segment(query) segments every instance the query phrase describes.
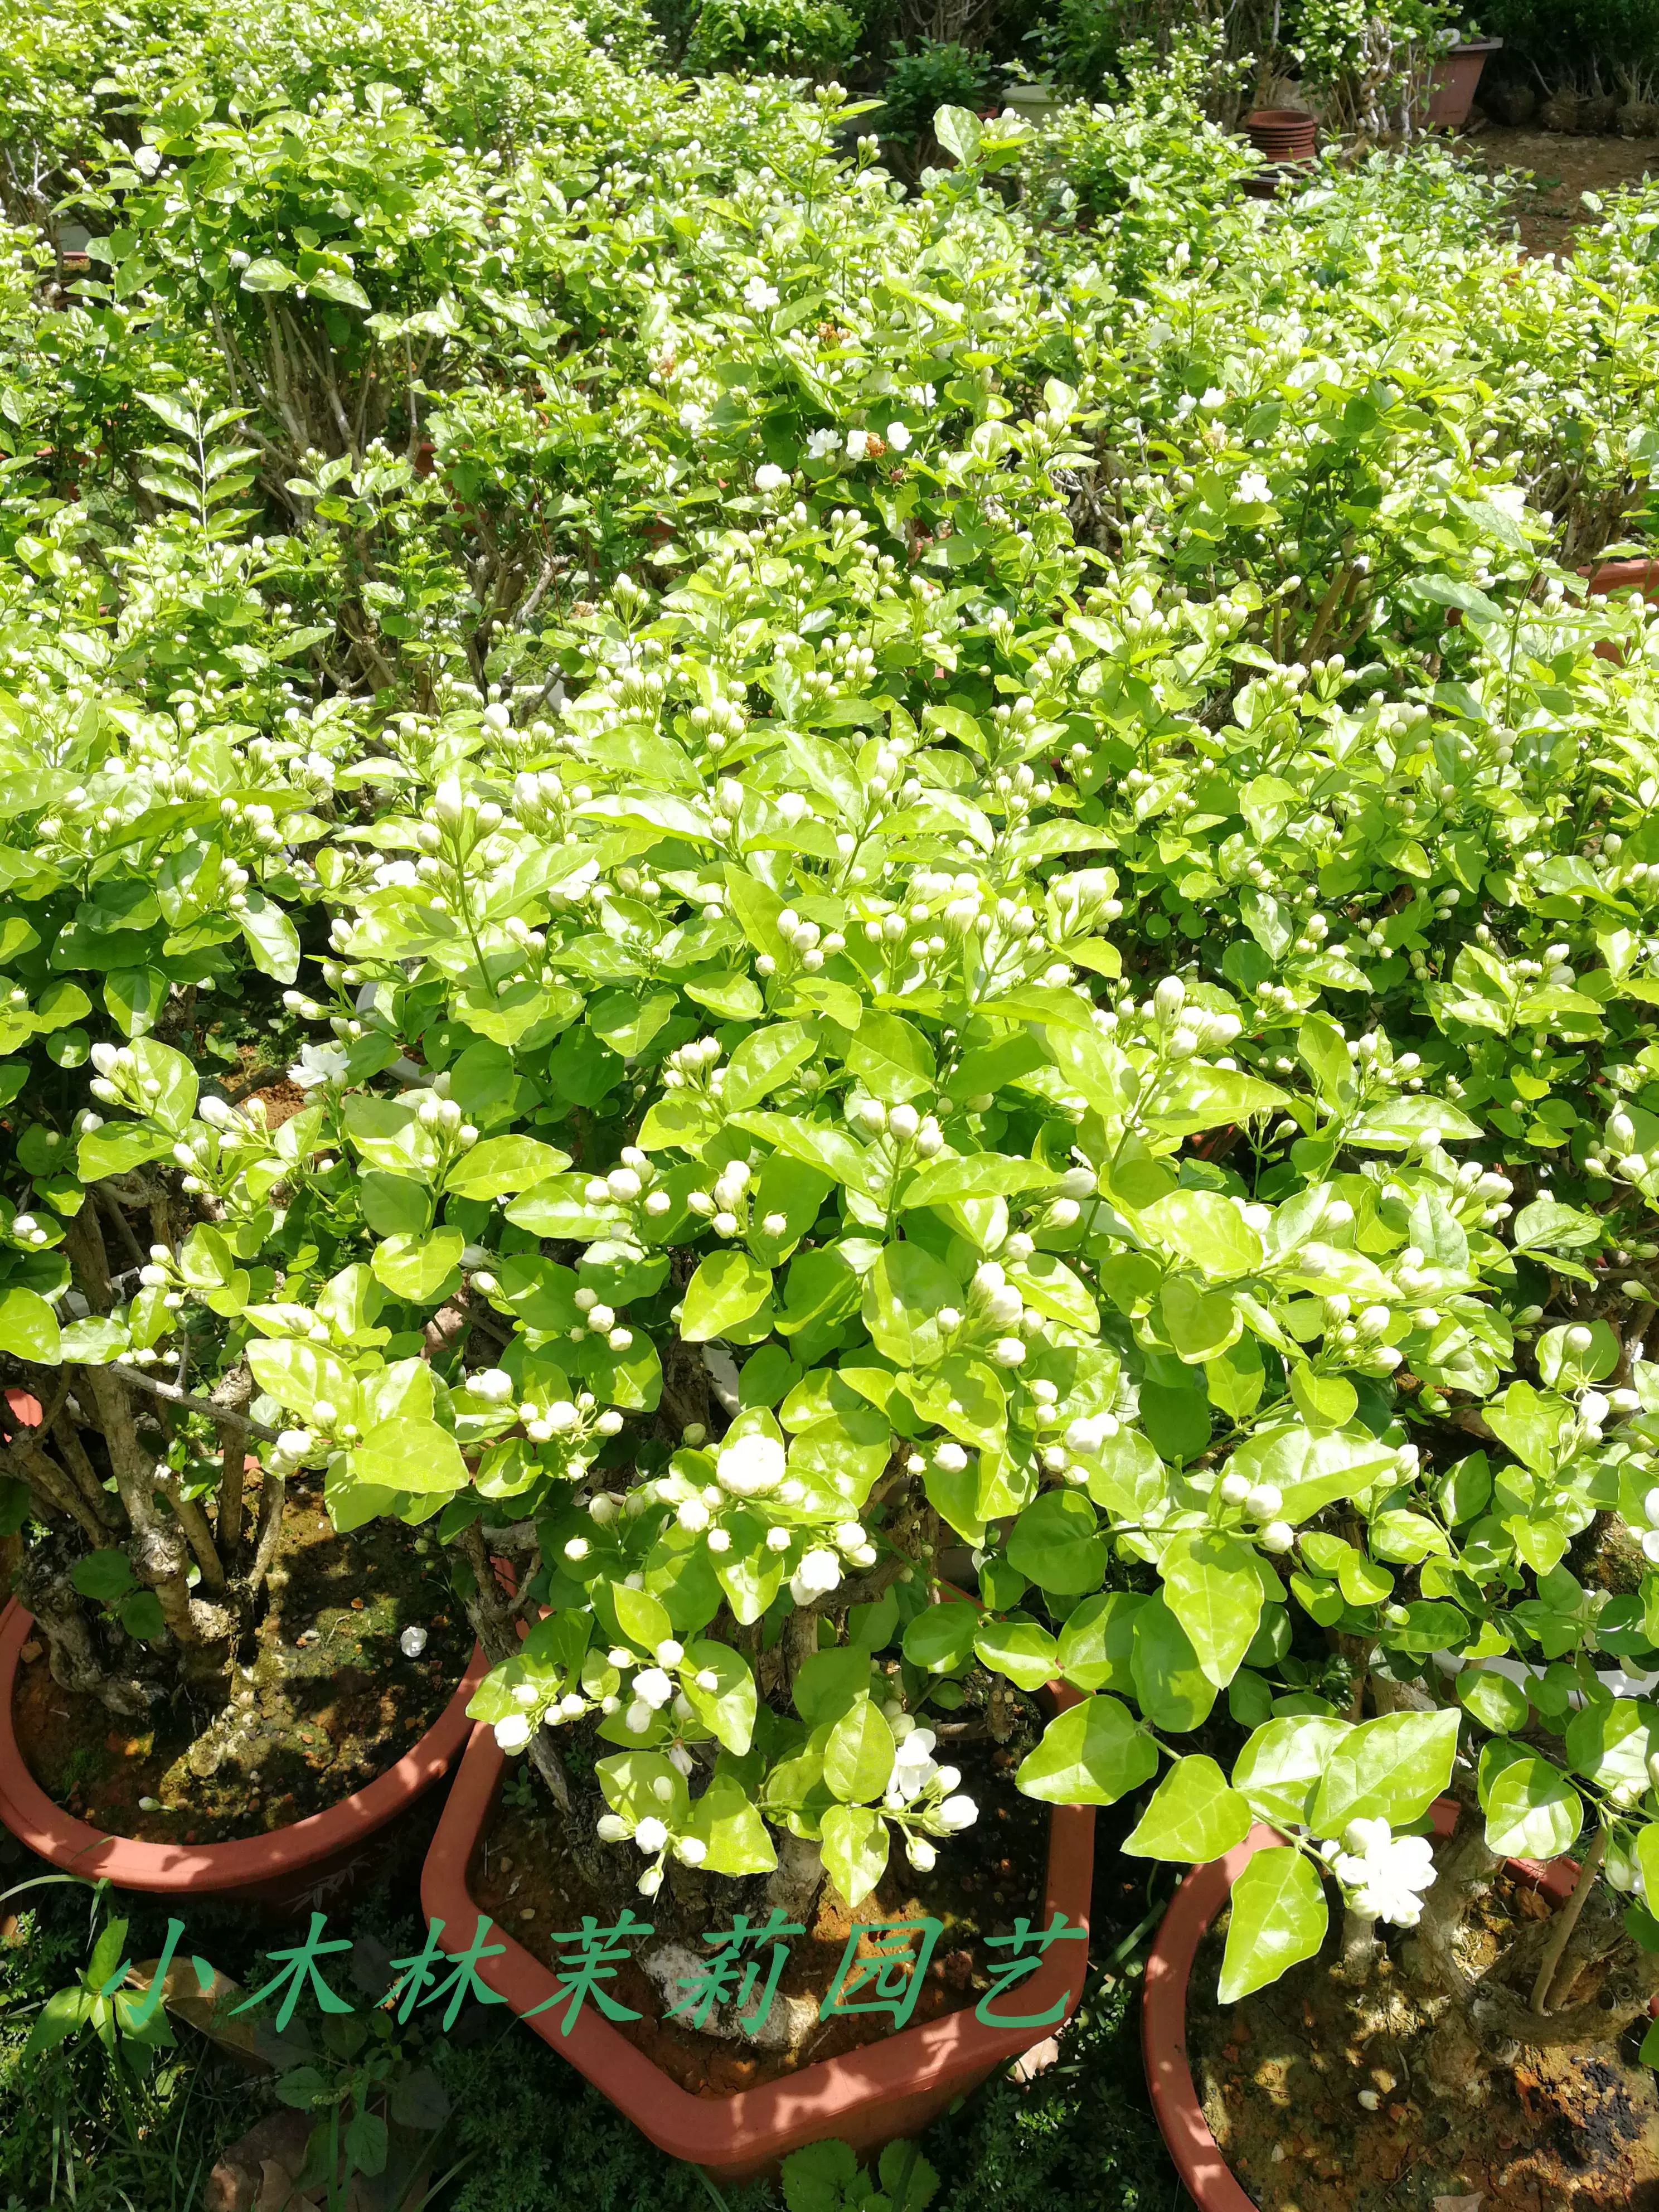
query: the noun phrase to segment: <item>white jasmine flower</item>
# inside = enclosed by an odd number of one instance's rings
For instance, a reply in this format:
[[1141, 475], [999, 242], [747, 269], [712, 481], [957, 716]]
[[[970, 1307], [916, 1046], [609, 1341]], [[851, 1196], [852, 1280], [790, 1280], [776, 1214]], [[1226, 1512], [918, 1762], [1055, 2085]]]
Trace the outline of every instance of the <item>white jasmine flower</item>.
[[399, 1638], [399, 1648], [404, 1656], [412, 1658], [418, 1657], [424, 1650], [428, 1641], [428, 1631], [418, 1625], [412, 1625], [403, 1631]]
[[288, 1079], [303, 1091], [342, 1082], [346, 1076], [349, 1054], [343, 1047], [307, 1042], [301, 1046], [299, 1059], [288, 1068]]
[[973, 1824], [977, 1817], [977, 1806], [975, 1801], [964, 1794], [958, 1794], [945, 1799], [939, 1808], [935, 1818], [950, 1832], [960, 1831]]
[[1394, 1837], [1387, 1819], [1358, 1819], [1350, 1823], [1332, 1863], [1337, 1876], [1352, 1893], [1352, 1909], [1364, 1916], [1379, 1917], [1399, 1926], [1415, 1927], [1420, 1917], [1423, 1892], [1437, 1880], [1430, 1838], [1419, 1836]]
[[1272, 489], [1267, 479], [1259, 470], [1249, 469], [1241, 475], [1236, 490], [1236, 498], [1242, 504], [1267, 504], [1272, 500]]
[[835, 1552], [826, 1547], [817, 1547], [805, 1552], [789, 1585], [797, 1604], [805, 1605], [836, 1589], [842, 1580], [841, 1561]]
[[905, 422], [895, 420], [886, 426], [885, 436], [887, 444], [896, 452], [903, 453], [911, 442], [911, 433]]
[[501, 1369], [492, 1368], [477, 1371], [468, 1378], [467, 1386], [472, 1395], [491, 1404], [499, 1404], [510, 1400], [514, 1395], [514, 1387], [511, 1377]]
[[756, 470], [754, 478], [756, 489], [763, 494], [770, 494], [782, 489], [788, 483], [787, 472], [777, 465], [769, 462], [763, 465]]
[[669, 1674], [659, 1666], [641, 1669], [634, 1679], [633, 1689], [635, 1698], [652, 1710], [660, 1709], [674, 1693], [674, 1685]]
[[654, 1815], [648, 1815], [639, 1822], [634, 1832], [634, 1840], [642, 1851], [652, 1854], [661, 1850], [668, 1839], [668, 1831], [665, 1823]]
[[494, 1724], [494, 1733], [498, 1745], [501, 1750], [509, 1753], [521, 1751], [529, 1741], [532, 1730], [532, 1723], [527, 1715], [521, 1713], [509, 1713]]
[[775, 307], [779, 304], [780, 295], [776, 288], [760, 276], [757, 276], [750, 278], [744, 286], [743, 297], [745, 305], [751, 312], [759, 313]]
[[145, 179], [154, 179], [161, 165], [162, 157], [159, 149], [145, 143], [137, 149], [132, 156], [134, 166]]
[[763, 1433], [750, 1433], [724, 1446], [717, 1461], [716, 1475], [721, 1487], [734, 1495], [747, 1498], [766, 1494], [775, 1490], [785, 1474], [786, 1456], [783, 1446], [778, 1440]]
[[854, 462], [861, 461], [866, 456], [869, 442], [869, 434], [862, 428], [855, 428], [846, 432], [845, 450], [848, 459]]
[[596, 1823], [596, 1832], [600, 1839], [609, 1843], [617, 1843], [627, 1839], [629, 1832], [626, 1822], [615, 1814], [607, 1813], [599, 1816]]
[[838, 452], [841, 445], [841, 433], [832, 428], [822, 428], [811, 433], [806, 442], [809, 458], [820, 460], [827, 459]]

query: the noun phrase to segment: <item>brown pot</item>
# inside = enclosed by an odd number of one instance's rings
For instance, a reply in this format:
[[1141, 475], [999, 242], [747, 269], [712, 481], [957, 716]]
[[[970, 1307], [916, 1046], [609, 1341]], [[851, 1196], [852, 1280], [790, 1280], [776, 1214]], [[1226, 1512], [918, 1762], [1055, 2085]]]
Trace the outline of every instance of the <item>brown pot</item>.
[[365, 1787], [319, 1813], [259, 1836], [213, 1844], [155, 1844], [110, 1834], [70, 1815], [42, 1791], [21, 1755], [12, 1723], [12, 1703], [20, 1652], [33, 1627], [33, 1616], [15, 1599], [0, 1613], [0, 1821], [33, 1851], [58, 1868], [90, 1881], [107, 1879], [119, 1887], [155, 1893], [230, 1896], [285, 1915], [322, 1909], [346, 1890], [358, 1865], [382, 1847], [386, 1828], [447, 1773], [471, 1728], [465, 1708], [488, 1664], [479, 1648], [441, 1716], [403, 1757]]
[[1503, 46], [1502, 39], [1465, 41], [1454, 46], [1441, 58], [1433, 82], [1428, 107], [1429, 123], [1454, 130], [1462, 128], [1468, 120], [1487, 56]]
[[[1059, 2024], [998, 2027], [981, 2023], [970, 2008], [900, 2030], [885, 2039], [731, 2096], [696, 2096], [683, 2088], [590, 2006], [583, 2008], [567, 2037], [560, 2033], [561, 2011], [543, 2012], [526, 2024], [571, 2063], [659, 2148], [727, 2182], [770, 2174], [788, 2152], [827, 2137], [840, 2138], [862, 2154], [921, 2131], [954, 2100], [981, 2084], [994, 2070], [1058, 2031]], [[462, 1953], [477, 1929], [481, 1911], [469, 1891], [469, 1868], [499, 1793], [505, 1759], [489, 1725], [478, 1724], [467, 1747], [422, 1870], [422, 1904], [444, 1950]], [[1094, 1808], [1056, 1806], [1051, 1814], [1042, 1925], [1061, 1911], [1073, 1925], [1088, 1926], [1093, 1857]], [[553, 1996], [559, 1985], [553, 1972], [495, 1924], [488, 1937], [505, 1948], [475, 1970], [523, 2018]], [[1069, 1942], [1052, 1945], [1037, 1972], [1018, 1985], [1020, 2011], [1038, 2014], [1063, 1997], [1068, 2018], [1081, 1991], [1079, 1963], [1057, 1954], [1083, 1948]], [[1057, 1705], [1077, 1702], [1076, 1692], [1057, 1683], [1049, 1686]]]
[[[1194, 1869], [1181, 1885], [1164, 1917], [1146, 1968], [1142, 2003], [1142, 2055], [1154, 2114], [1181, 2179], [1200, 2212], [1260, 2212], [1256, 2203], [1231, 2172], [1206, 2120], [1187, 2057], [1186, 2014], [1188, 1983], [1199, 1947], [1247, 1861], [1257, 1851], [1285, 1841], [1273, 1829], [1259, 1822], [1243, 1842], [1220, 1858]], [[1574, 1891], [1579, 1870], [1575, 1861], [1565, 1856], [1547, 1863], [1510, 1858], [1509, 1869], [1559, 1905]], [[1431, 1808], [1437, 1838], [1447, 1837], [1456, 1825], [1460, 1809], [1455, 1799], [1442, 1798]]]
[[1637, 558], [1605, 562], [1578, 572], [1589, 577], [1589, 589], [1592, 594], [1601, 595], [1627, 589], [1640, 591], [1646, 599], [1659, 602], [1659, 558]]
[[1299, 110], [1280, 108], [1256, 110], [1245, 118], [1245, 132], [1253, 148], [1269, 163], [1312, 160], [1316, 149], [1317, 125], [1315, 116]]

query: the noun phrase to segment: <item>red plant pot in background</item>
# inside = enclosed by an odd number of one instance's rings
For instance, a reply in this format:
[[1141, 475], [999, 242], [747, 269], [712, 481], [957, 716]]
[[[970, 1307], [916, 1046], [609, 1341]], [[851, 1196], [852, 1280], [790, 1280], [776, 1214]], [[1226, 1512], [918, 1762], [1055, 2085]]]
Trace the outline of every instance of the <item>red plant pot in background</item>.
[[22, 1756], [13, 1726], [12, 1705], [19, 1656], [33, 1626], [32, 1615], [15, 1599], [0, 1613], [0, 1820], [29, 1848], [62, 1870], [146, 1893], [230, 1896], [283, 1915], [324, 1908], [344, 1892], [358, 1866], [394, 1820], [446, 1774], [469, 1734], [466, 1705], [487, 1665], [479, 1648], [441, 1716], [404, 1756], [368, 1785], [327, 1809], [259, 1836], [213, 1844], [156, 1844], [109, 1834], [66, 1813], [40, 1788]]
[[1502, 38], [1461, 42], [1449, 51], [1438, 64], [1429, 101], [1427, 119], [1431, 125], [1457, 130], [1467, 122], [1488, 54], [1503, 47]]
[[[1194, 1868], [1182, 1883], [1165, 1915], [1146, 1966], [1142, 2007], [1142, 2055], [1154, 2113], [1177, 2171], [1200, 2212], [1259, 2212], [1259, 2208], [1231, 2172], [1206, 2120], [1187, 2057], [1186, 2020], [1189, 1978], [1200, 1942], [1229, 1899], [1231, 1886], [1255, 1852], [1285, 1841], [1273, 1828], [1258, 1823], [1243, 1842], [1222, 1857]], [[1546, 1864], [1520, 1858], [1508, 1861], [1510, 1870], [1560, 1904], [1572, 1891], [1579, 1871], [1574, 1861], [1565, 1857]], [[1437, 1838], [1452, 1833], [1460, 1811], [1455, 1800], [1443, 1797], [1432, 1808]]]
[[[1647, 600], [1659, 603], [1659, 560], [1638, 558], [1600, 562], [1592, 568], [1581, 568], [1578, 573], [1588, 577], [1590, 594], [1605, 595], [1626, 590], [1639, 591]], [[1606, 639], [1595, 645], [1595, 656], [1622, 665], [1623, 654], [1620, 647]]]
[[1315, 153], [1317, 125], [1316, 117], [1301, 111], [1283, 108], [1256, 110], [1245, 118], [1245, 131], [1251, 145], [1268, 163], [1310, 161]]
[[[970, 2008], [902, 2029], [882, 2040], [728, 2097], [700, 2097], [685, 2091], [590, 2006], [583, 2008], [567, 2038], [558, 2032], [562, 2009], [542, 2014], [526, 2024], [573, 2064], [659, 2148], [728, 2181], [769, 2174], [790, 2151], [826, 2137], [840, 2137], [862, 2154], [922, 2130], [946, 2106], [1060, 2026], [988, 2027]], [[468, 1887], [469, 1867], [499, 1792], [505, 1758], [488, 1726], [479, 1724], [466, 1751], [422, 1869], [422, 1905], [429, 1922], [444, 1923], [439, 1943], [452, 1954], [465, 1951], [481, 1915]], [[1042, 1926], [1059, 1911], [1087, 1931], [1092, 1873], [1094, 1810], [1085, 1806], [1052, 1808]], [[475, 1971], [523, 2017], [553, 1996], [558, 1985], [553, 1972], [495, 1924], [489, 1939], [504, 1943], [504, 1954], [483, 1961]], [[1067, 2018], [1080, 1995], [1084, 1972], [1083, 1944], [1051, 1944], [1039, 1969], [1009, 1995], [1024, 2014], [1041, 2014], [1065, 1995]], [[1054, 1684], [1056, 1705], [1075, 1703], [1076, 1692]]]

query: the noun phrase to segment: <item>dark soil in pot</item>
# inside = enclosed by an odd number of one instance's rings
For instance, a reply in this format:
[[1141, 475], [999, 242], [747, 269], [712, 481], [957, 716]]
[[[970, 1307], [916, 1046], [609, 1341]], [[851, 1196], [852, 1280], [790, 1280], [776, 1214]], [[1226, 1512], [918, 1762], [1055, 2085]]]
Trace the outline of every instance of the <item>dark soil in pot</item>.
[[[416, 1551], [407, 1529], [380, 1521], [342, 1537], [325, 1521], [315, 1490], [290, 1489], [267, 1609], [252, 1641], [222, 1685], [184, 1685], [143, 1724], [116, 1720], [95, 1697], [68, 1693], [52, 1680], [44, 1655], [18, 1669], [12, 1715], [20, 1748], [34, 1779], [58, 1804], [106, 1832], [152, 1843], [216, 1844], [263, 1834], [329, 1808], [367, 1785], [407, 1752], [442, 1713], [473, 1651], [472, 1632], [434, 1553]], [[411, 1626], [427, 1631], [423, 1650], [404, 1655], [398, 1638]]]
[[[775, 2004], [753, 2039], [736, 2031], [729, 2012], [712, 2014], [706, 2032], [664, 2017], [680, 1976], [714, 1954], [703, 1933], [732, 1926], [734, 1911], [765, 1921], [765, 1877], [737, 1881], [673, 1868], [656, 1899], [640, 1898], [631, 1885], [645, 1862], [632, 1844], [567, 1843], [564, 1825], [539, 1784], [509, 1778], [469, 1871], [468, 1887], [479, 1907], [536, 1957], [558, 1972], [562, 1954], [549, 1937], [580, 1928], [584, 1914], [613, 1926], [624, 1904], [655, 1930], [606, 1990], [641, 2018], [614, 2026], [690, 2094], [718, 2097], [736, 2094], [891, 2033], [891, 2014], [817, 2018], [818, 2008], [835, 1979], [852, 1925], [931, 1917], [943, 1924], [909, 2024], [920, 2024], [976, 2003], [988, 1988], [986, 1936], [1012, 1933], [1017, 1916], [1043, 1927], [1049, 1808], [1020, 1795], [1012, 1778], [1024, 1748], [950, 1741], [939, 1753], [960, 1768], [963, 1789], [979, 1803], [979, 1819], [969, 1830], [939, 1842], [935, 1867], [919, 1873], [896, 1848], [882, 1882], [852, 1913], [826, 1881], [805, 1935], [794, 1937]], [[1023, 2009], [1018, 1984], [998, 2005], [1011, 2016]], [[1074, 1977], [1080, 1984], [1086, 1964], [1086, 1946], [1077, 1942]], [[860, 1956], [877, 1948], [860, 1937]]]
[[[1493, 2066], [1479, 2100], [1436, 2096], [1421, 2078], [1421, 2046], [1447, 2001], [1425, 1997], [1388, 1954], [1363, 1988], [1348, 1988], [1332, 1972], [1336, 1945], [1237, 2005], [1218, 2005], [1214, 1996], [1226, 1921], [1223, 1915], [1200, 1948], [1188, 1999], [1188, 2051], [1206, 2120], [1232, 2173], [1265, 2212], [1659, 2212], [1659, 2099], [1652, 2071], [1634, 2062], [1635, 2035], [1621, 2045], [1521, 2051], [1513, 2064]], [[1538, 1893], [1505, 1875], [1470, 1916], [1466, 1966], [1486, 1966], [1524, 1922], [1549, 1914]]]

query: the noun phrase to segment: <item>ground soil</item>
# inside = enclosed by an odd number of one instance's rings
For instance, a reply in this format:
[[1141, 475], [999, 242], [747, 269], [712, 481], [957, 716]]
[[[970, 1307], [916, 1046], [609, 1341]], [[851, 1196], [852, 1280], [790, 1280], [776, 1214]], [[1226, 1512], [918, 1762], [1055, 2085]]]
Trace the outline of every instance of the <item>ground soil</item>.
[[1531, 182], [1518, 188], [1514, 210], [1524, 250], [1536, 256], [1560, 256], [1571, 252], [1576, 230], [1583, 224], [1597, 225], [1604, 217], [1583, 206], [1581, 195], [1586, 191], [1605, 194], [1652, 176], [1659, 179], [1659, 139], [1626, 139], [1614, 136], [1578, 136], [1484, 124], [1455, 142], [1468, 154], [1493, 173], [1507, 169], [1531, 173]]
[[[1017, 1915], [1043, 1927], [1048, 1810], [1018, 1793], [1012, 1778], [1020, 1750], [953, 1742], [947, 1752], [981, 1808], [975, 1826], [941, 1844], [933, 1870], [918, 1874], [896, 1849], [884, 1881], [852, 1912], [826, 1881], [807, 1933], [794, 1938], [775, 2007], [756, 2041], [732, 2032], [730, 2013], [710, 2021], [726, 2033], [700, 2032], [664, 2016], [665, 1995], [639, 1962], [621, 1967], [606, 1990], [641, 2018], [615, 2025], [689, 2093], [729, 2096], [893, 2033], [891, 2015], [837, 2016], [818, 2024], [814, 2017], [840, 1966], [852, 1926], [931, 1916], [943, 1923], [910, 2022], [920, 2023], [976, 2003], [988, 1986], [984, 1936], [1011, 1933]], [[563, 1826], [540, 1791], [510, 1784], [485, 1829], [468, 1873], [474, 1901], [538, 1959], [558, 1970], [562, 1960], [551, 1937], [578, 1928], [585, 1913], [612, 1926], [625, 1891], [587, 1879], [580, 1861], [628, 1875], [643, 1863], [629, 1844], [574, 1853], [565, 1847]], [[635, 1955], [648, 1966], [671, 1949], [711, 1956], [702, 1932], [732, 1926], [734, 1910], [765, 1920], [764, 1878], [738, 1882], [675, 1870], [655, 1900], [630, 1898], [637, 1917], [651, 1922], [656, 1936]], [[1018, 1985], [999, 2008], [1016, 2016], [1021, 2008]], [[1085, 1946], [1076, 1942], [1074, 1984], [1082, 1982]], [[859, 1939], [859, 1955], [872, 1955], [878, 1948], [867, 1936]], [[659, 1964], [659, 1979], [670, 1983], [670, 1967]]]
[[[231, 1674], [228, 1698], [210, 1686], [180, 1689], [146, 1729], [116, 1721], [94, 1697], [69, 1693], [52, 1680], [45, 1655], [18, 1668], [13, 1718], [21, 1752], [33, 1777], [53, 1801], [105, 1832], [150, 1842], [217, 1843], [263, 1833], [331, 1806], [368, 1784], [411, 1747], [447, 1704], [472, 1652], [472, 1635], [432, 1549], [418, 1550], [409, 1529], [380, 1521], [344, 1537], [331, 1530], [312, 1486], [290, 1486], [266, 1614]], [[405, 1657], [398, 1639], [408, 1626], [425, 1627], [428, 1641], [418, 1657]]]
[[[1358, 1996], [1332, 1976], [1330, 1949], [1235, 2007], [1213, 2000], [1225, 1917], [1201, 1946], [1188, 1996], [1188, 2053], [1206, 2121], [1234, 2173], [1264, 2212], [1659, 2212], [1659, 2098], [1652, 2071], [1633, 2062], [1632, 2043], [1550, 2051], [1523, 2050], [1513, 2067], [1495, 2067], [1480, 2102], [1442, 2099], [1418, 2082], [1413, 2069], [1434, 2012], [1391, 1958]], [[1504, 1878], [1474, 1917], [1464, 1960], [1470, 1972], [1492, 1962], [1521, 1920], [1548, 1913], [1539, 1894]], [[1360, 2092], [1376, 2095], [1375, 2112], [1358, 2105]]]

